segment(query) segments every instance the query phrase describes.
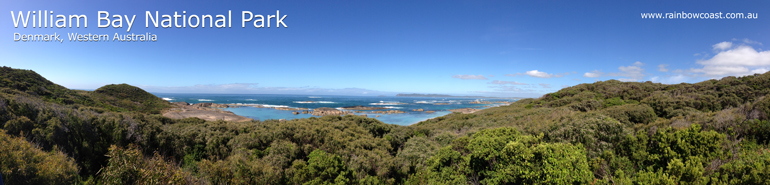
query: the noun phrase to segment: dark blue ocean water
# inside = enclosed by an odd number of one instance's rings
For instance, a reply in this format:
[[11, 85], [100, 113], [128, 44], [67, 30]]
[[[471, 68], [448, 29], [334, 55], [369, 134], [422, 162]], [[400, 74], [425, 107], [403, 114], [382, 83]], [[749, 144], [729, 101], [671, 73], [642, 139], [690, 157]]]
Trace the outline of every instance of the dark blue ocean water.
[[[307, 95], [277, 95], [261, 94], [251, 95], [235, 94], [231, 95], [225, 94], [184, 94], [154, 93], [155, 95], [171, 102], [177, 102], [200, 103], [206, 102], [222, 104], [240, 103], [243, 104], [259, 104], [264, 106], [275, 107], [307, 108], [312, 109], [323, 107], [335, 108], [358, 105], [376, 107], [382, 107], [389, 108], [383, 110], [391, 110], [395, 109], [407, 112], [403, 114], [375, 114], [367, 113], [369, 117], [375, 117], [375, 115], [381, 115], [377, 119], [385, 123], [401, 125], [410, 125], [420, 121], [445, 115], [450, 113], [449, 109], [468, 108], [475, 108], [479, 109], [488, 108], [485, 106], [500, 106], [497, 104], [472, 104], [468, 103], [476, 100], [489, 101], [513, 101], [510, 99], [490, 99], [456, 98], [414, 97], [399, 97], [353, 96], [333, 96], [325, 95], [321, 96]], [[295, 115], [290, 111], [278, 110], [270, 108], [241, 107], [239, 108], [228, 108], [224, 109], [239, 115], [259, 120], [278, 119], [295, 119], [313, 117], [309, 114], [301, 114]], [[434, 113], [429, 113], [414, 111], [412, 110], [421, 108], [427, 111], [437, 111]], [[434, 103], [449, 103], [449, 105], [434, 105]]]

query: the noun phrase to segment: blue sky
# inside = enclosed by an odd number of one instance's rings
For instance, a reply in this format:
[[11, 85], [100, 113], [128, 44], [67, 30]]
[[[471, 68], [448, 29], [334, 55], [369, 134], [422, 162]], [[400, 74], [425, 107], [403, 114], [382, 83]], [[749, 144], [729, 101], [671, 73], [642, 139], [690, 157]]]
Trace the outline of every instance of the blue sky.
[[[536, 97], [568, 86], [612, 79], [627, 81], [650, 81], [669, 84], [685, 82], [689, 83], [732, 75], [746, 75], [770, 70], [770, 53], [763, 44], [770, 44], [767, 33], [770, 29], [770, 1], [674, 1], [374, 1], [231, 1], [225, 2], [203, 1], [129, 1], [110, 3], [99, 1], [3, 1], [0, 5], [0, 36], [0, 65], [33, 70], [56, 83], [75, 89], [94, 89], [106, 84], [127, 83], [144, 88], [152, 92], [294, 94], [389, 95], [397, 93], [435, 93], [465, 95]], [[70, 42], [58, 43], [13, 41], [12, 34], [60, 34], [66, 40], [66, 33], [84, 33], [107, 34], [112, 38], [115, 33], [126, 34], [126, 28], [97, 28], [98, 11], [108, 11], [112, 15], [137, 15], [130, 33], [141, 34], [149, 32], [158, 36], [158, 42]], [[145, 10], [163, 14], [186, 11], [186, 15], [226, 14], [232, 10], [232, 28], [145, 28]], [[14, 28], [10, 12], [52, 10], [55, 15], [83, 14], [88, 16], [88, 28]], [[758, 19], [641, 19], [641, 13], [667, 13], [676, 11], [694, 13], [758, 13]], [[277, 10], [285, 17], [286, 28], [240, 28], [241, 11], [250, 11], [255, 14], [272, 15]]]

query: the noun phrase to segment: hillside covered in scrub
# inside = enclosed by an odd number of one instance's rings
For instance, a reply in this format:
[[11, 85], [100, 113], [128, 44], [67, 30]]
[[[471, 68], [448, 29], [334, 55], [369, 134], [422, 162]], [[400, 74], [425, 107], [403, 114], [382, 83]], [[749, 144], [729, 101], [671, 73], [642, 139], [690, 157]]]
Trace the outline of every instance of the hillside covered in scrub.
[[573, 86], [533, 99], [523, 99], [508, 106], [496, 107], [469, 114], [454, 113], [408, 126], [386, 124], [375, 119], [356, 116], [329, 116], [285, 121], [271, 120], [243, 122], [208, 121], [196, 118], [174, 119], [164, 117], [159, 113], [173, 105], [139, 88], [125, 84], [105, 86], [94, 91], [70, 90], [49, 81], [32, 71], [2, 67], [0, 71], [0, 173], [7, 184], [766, 184], [770, 183], [770, 73], [741, 77], [728, 77], [691, 84], [664, 85], [656, 83], [621, 82], [613, 80]]

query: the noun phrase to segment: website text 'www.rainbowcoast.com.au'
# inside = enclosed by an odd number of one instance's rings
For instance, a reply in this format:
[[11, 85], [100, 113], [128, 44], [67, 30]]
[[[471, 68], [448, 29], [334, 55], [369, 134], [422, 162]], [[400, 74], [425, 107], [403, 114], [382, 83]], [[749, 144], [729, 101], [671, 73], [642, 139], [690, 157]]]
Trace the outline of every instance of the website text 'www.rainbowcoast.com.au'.
[[679, 12], [675, 11], [674, 12], [662, 13], [641, 13], [641, 18], [644, 19], [712, 19], [716, 20], [721, 19], [758, 19], [758, 13], [733, 13], [729, 12], [725, 13], [721, 12], [687, 12], [683, 11]]
[[[27, 34], [15, 32], [13, 36], [15, 42], [57, 42], [62, 43], [66, 40], [60, 35], [67, 35], [67, 41], [74, 42], [157, 42], [158, 36], [149, 32], [136, 34], [130, 32], [136, 20], [137, 15], [112, 15], [107, 11], [97, 11], [97, 17], [96, 22], [98, 28], [125, 28], [127, 33], [121, 34], [116, 32], [111, 39], [109, 34], [99, 33], [72, 33], [60, 34], [56, 32], [48, 34]], [[157, 11], [145, 11], [145, 28], [190, 28], [194, 29], [199, 28], [232, 28], [233, 11], [229, 10], [222, 14], [212, 15], [208, 14], [204, 15], [190, 14], [186, 11], [174, 11], [173, 14], [161, 14]], [[31, 28], [56, 28], [60, 29], [69, 28], [81, 28], [81, 22], [84, 29], [88, 27], [88, 16], [81, 14], [64, 15], [60, 14], [54, 14], [54, 11], [42, 10], [10, 12], [14, 28], [20, 29]], [[282, 14], [277, 9], [274, 14], [267, 15], [257, 14], [250, 11], [241, 11], [241, 28], [253, 27], [254, 28], [272, 28], [288, 27], [285, 20], [288, 15]]]

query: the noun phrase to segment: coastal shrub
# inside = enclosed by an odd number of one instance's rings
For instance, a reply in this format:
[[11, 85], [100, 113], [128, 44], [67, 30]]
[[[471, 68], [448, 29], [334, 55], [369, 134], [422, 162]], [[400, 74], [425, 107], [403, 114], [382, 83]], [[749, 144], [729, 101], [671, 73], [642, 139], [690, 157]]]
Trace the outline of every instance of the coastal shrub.
[[126, 84], [111, 84], [100, 87], [91, 94], [96, 100], [117, 107], [140, 112], [152, 114], [160, 114], [160, 111], [171, 106], [168, 102], [149, 93], [140, 88]]
[[765, 96], [759, 101], [755, 103], [754, 104], [753, 108], [750, 113], [749, 117], [752, 119], [762, 119], [766, 120], [770, 119], [770, 96]]
[[292, 179], [294, 183], [299, 184], [353, 184], [354, 172], [348, 169], [340, 157], [336, 155], [328, 153], [322, 150], [315, 150], [307, 157], [309, 158], [307, 162], [302, 161], [294, 164], [293, 167], [296, 170]]
[[5, 184], [71, 184], [75, 183], [78, 177], [78, 168], [74, 161], [56, 148], [53, 149], [49, 152], [43, 151], [32, 144], [19, 137], [16, 137], [6, 134], [4, 130], [0, 130], [0, 172]]
[[131, 145], [126, 148], [116, 147], [118, 146], [111, 146], [107, 155], [110, 158], [107, 166], [99, 172], [99, 183], [102, 184], [188, 184], [196, 182], [190, 174], [182, 170], [171, 162], [164, 160], [163, 157], [156, 153], [153, 157], [149, 158], [144, 157], [143, 155], [135, 145]]
[[595, 157], [607, 150], [613, 150], [616, 144], [621, 142], [630, 131], [629, 127], [611, 118], [601, 115], [592, 113], [582, 114], [571, 117], [562, 124], [553, 125], [549, 131], [545, 132], [545, 139], [550, 142], [565, 142], [584, 146], [589, 158]]
[[766, 184], [770, 183], [770, 178], [766, 178], [770, 175], [770, 152], [766, 149], [750, 142], [744, 142], [744, 148], [739, 154], [738, 159], [729, 162], [721, 166], [710, 176], [713, 184]]
[[399, 164], [401, 173], [408, 174], [413, 173], [418, 170], [424, 167], [427, 160], [439, 149], [439, 145], [435, 142], [423, 136], [424, 137], [414, 137], [410, 139], [405, 143], [403, 148], [399, 151], [396, 157], [396, 162]]
[[711, 161], [726, 157], [726, 153], [722, 146], [726, 136], [713, 131], [701, 131], [701, 127], [696, 123], [687, 128], [682, 130], [675, 130], [671, 128], [658, 129], [654, 134], [648, 135], [646, 131], [640, 129], [634, 136], [628, 135], [621, 144], [616, 147], [616, 151], [619, 155], [628, 156], [638, 166], [651, 168], [656, 170], [665, 168], [674, 159], [682, 161], [690, 160], [690, 157], [698, 157], [703, 166], [710, 165]]
[[442, 184], [459, 183], [504, 184], [559, 184], [588, 183], [593, 177], [587, 163], [585, 150], [579, 145], [574, 145], [566, 143], [550, 143], [542, 142], [542, 136], [521, 135], [516, 129], [508, 127], [483, 130], [474, 134], [467, 143], [466, 149], [471, 152], [465, 156], [449, 147], [441, 148], [428, 162], [427, 168], [423, 173], [410, 177], [408, 182], [413, 183], [421, 182]]
[[488, 173], [491, 177], [485, 184], [585, 184], [590, 182], [594, 178], [592, 173], [589, 168], [586, 158], [586, 154], [581, 145], [574, 145], [566, 143], [537, 143], [537, 139], [530, 140], [534, 136], [524, 136], [517, 141], [509, 142], [501, 152], [501, 162], [494, 173]]
[[647, 105], [628, 104], [626, 105], [614, 106], [607, 108], [603, 110], [603, 114], [607, 115], [620, 122], [630, 127], [636, 124], [647, 124], [657, 119], [657, 116], [654, 111], [651, 107]]
[[269, 164], [259, 159], [252, 159], [247, 151], [239, 150], [232, 155], [222, 160], [211, 160], [205, 159], [198, 163], [200, 171], [200, 175], [204, 182], [208, 180], [208, 184], [281, 184], [282, 182], [280, 168]]

